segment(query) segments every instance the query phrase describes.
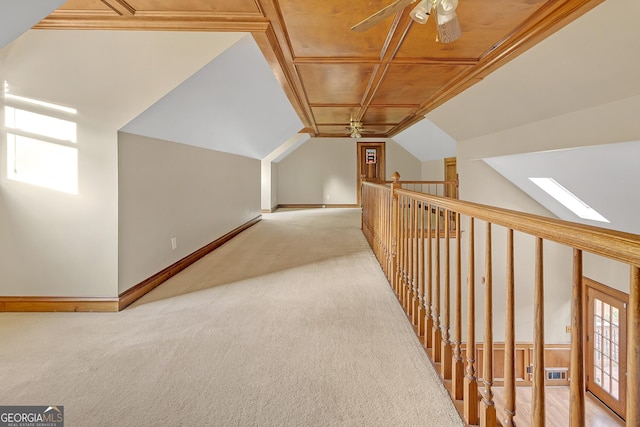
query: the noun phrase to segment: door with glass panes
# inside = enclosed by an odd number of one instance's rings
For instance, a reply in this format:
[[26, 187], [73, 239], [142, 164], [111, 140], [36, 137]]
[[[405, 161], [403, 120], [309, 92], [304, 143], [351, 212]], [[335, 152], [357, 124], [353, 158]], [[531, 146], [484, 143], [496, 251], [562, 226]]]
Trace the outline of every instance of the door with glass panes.
[[586, 359], [587, 390], [604, 403], [621, 417], [625, 419], [626, 393], [626, 308], [628, 297], [621, 292], [585, 278], [587, 305], [586, 314], [587, 318]]

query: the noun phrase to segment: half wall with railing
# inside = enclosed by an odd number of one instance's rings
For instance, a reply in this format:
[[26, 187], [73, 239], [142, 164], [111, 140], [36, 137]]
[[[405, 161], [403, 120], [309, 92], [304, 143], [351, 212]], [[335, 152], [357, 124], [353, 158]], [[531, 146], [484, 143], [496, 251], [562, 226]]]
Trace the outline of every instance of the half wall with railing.
[[[525, 235], [533, 241], [533, 293], [529, 306], [532, 315], [533, 332], [531, 358], [531, 426], [545, 426], [545, 337], [544, 294], [545, 244], [552, 241], [572, 252], [571, 266], [572, 278], [567, 286], [571, 287], [571, 336], [569, 370], [570, 426], [585, 426], [585, 354], [581, 343], [584, 335], [583, 252], [626, 264], [630, 273], [630, 295], [627, 311], [626, 426], [640, 426], [640, 236], [458, 200], [456, 192], [433, 190], [454, 186], [450, 183], [403, 184], [396, 172], [392, 182], [362, 182], [362, 229], [392, 287], [429, 356], [439, 369], [442, 377], [467, 424], [515, 426], [516, 406], [516, 307], [514, 297], [518, 284], [515, 279], [519, 263], [515, 261], [516, 235]], [[504, 273], [494, 279], [494, 236], [503, 237], [506, 256]], [[497, 414], [494, 398], [494, 371], [499, 369], [504, 392], [504, 409]], [[504, 307], [494, 307], [493, 283], [497, 280], [504, 284]], [[504, 336], [494, 336], [494, 310], [504, 310]], [[475, 303], [479, 281], [483, 284], [482, 307]], [[477, 323], [483, 327], [481, 340], [476, 337]], [[500, 367], [494, 357], [498, 346], [501, 354]], [[485, 231], [480, 239], [475, 228]]]

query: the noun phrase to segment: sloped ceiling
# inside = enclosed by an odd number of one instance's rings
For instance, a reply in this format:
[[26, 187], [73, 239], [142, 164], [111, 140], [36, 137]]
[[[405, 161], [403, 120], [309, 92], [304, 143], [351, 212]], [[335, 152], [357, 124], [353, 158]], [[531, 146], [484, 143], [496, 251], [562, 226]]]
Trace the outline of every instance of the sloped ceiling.
[[[545, 152], [529, 153], [488, 158], [484, 161], [560, 218], [569, 221], [640, 234], [640, 223], [637, 219], [640, 206], [640, 193], [633, 186], [626, 183], [640, 183], [640, 169], [638, 165], [640, 150], [640, 142], [628, 142]], [[528, 178], [551, 177], [607, 219], [609, 223], [581, 219], [531, 182]], [[571, 166], [576, 164], [576, 158], [580, 159], [579, 167]]]
[[0, 50], [14, 40], [52, 12], [60, 7], [67, 0], [41, 0], [35, 1], [13, 0], [3, 0], [0, 4]]
[[8, 81], [10, 94], [56, 103], [77, 109], [79, 116], [95, 121], [97, 125], [119, 129], [204, 66], [220, 53], [241, 38], [242, 34], [232, 33], [76, 31], [30, 30], [0, 51], [0, 58], [5, 58], [0, 73], [0, 79]]
[[640, 94], [639, 78], [640, 74], [640, 2], [633, 0], [607, 0], [490, 75], [480, 82], [428, 114], [427, 118], [457, 141], [464, 141], [557, 116]]
[[392, 138], [420, 161], [437, 160], [449, 157], [455, 157], [456, 153], [456, 141], [429, 120], [425, 118]]
[[302, 123], [293, 109], [257, 45], [251, 36], [247, 35], [128, 124], [121, 129], [126, 132], [237, 154], [258, 159], [262, 159], [302, 129]]

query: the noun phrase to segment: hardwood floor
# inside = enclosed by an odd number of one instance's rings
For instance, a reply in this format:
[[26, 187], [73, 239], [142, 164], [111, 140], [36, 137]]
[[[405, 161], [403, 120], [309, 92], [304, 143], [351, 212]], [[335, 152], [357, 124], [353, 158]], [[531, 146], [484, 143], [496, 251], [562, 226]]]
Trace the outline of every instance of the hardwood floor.
[[[569, 387], [561, 386], [545, 388], [546, 403], [546, 427], [565, 427], [569, 425]], [[602, 404], [589, 394], [587, 394], [585, 399], [586, 405], [586, 426], [593, 427], [601, 427], [624, 426], [624, 422], [616, 416]], [[531, 426], [531, 387], [518, 387], [516, 391], [516, 415], [515, 419], [517, 427]], [[497, 416], [499, 422], [504, 418], [503, 403], [503, 387], [493, 387]]]

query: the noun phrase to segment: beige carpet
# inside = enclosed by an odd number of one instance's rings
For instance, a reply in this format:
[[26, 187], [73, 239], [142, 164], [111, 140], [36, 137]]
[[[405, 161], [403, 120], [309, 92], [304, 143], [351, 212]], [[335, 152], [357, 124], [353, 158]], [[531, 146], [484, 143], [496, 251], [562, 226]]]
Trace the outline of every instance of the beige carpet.
[[359, 209], [318, 209], [267, 214], [262, 221], [120, 313], [0, 313], [0, 405], [65, 405], [66, 426], [463, 426], [360, 231]]

